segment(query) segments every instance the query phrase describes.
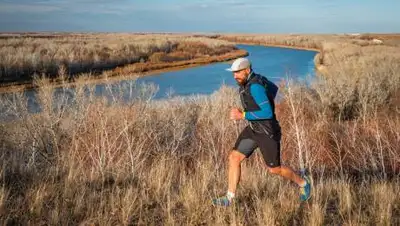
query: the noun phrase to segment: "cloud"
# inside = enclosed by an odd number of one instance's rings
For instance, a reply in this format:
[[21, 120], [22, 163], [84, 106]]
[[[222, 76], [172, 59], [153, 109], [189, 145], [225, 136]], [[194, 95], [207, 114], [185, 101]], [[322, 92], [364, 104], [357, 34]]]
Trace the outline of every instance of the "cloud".
[[131, 8], [127, 0], [116, 0], [112, 1], [104, 0], [31, 0], [33, 1], [26, 0], [22, 0], [10, 1], [0, 0], [0, 12], [9, 14], [16, 13], [29, 13], [36, 14], [60, 11], [67, 14], [82, 13], [107, 14], [120, 14], [125, 11]]
[[4, 3], [0, 3], [0, 12], [3, 13], [43, 13], [56, 11], [60, 10], [60, 7], [49, 5], [42, 5], [24, 4], [20, 3], [16, 4]]
[[[330, 1], [329, 2], [314, 0], [301, 1], [293, 0], [278, 1], [273, 0], [141, 0], [0, 0], [0, 31], [16, 26], [21, 29], [49, 29], [58, 30], [62, 29], [79, 30], [114, 31], [214, 31], [241, 32], [329, 32], [360, 29], [371, 30], [383, 29], [383, 25], [388, 28], [397, 29], [395, 23], [399, 18], [396, 10], [400, 4], [392, 0], [395, 5], [386, 4], [369, 1], [361, 6], [344, 0]], [[358, 9], [355, 17], [354, 13], [354, 7]]]

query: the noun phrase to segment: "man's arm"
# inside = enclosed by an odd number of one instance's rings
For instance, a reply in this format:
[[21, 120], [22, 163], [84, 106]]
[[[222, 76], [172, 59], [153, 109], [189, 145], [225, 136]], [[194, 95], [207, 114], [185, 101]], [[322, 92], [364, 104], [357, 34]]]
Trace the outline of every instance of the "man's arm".
[[266, 90], [265, 89], [262, 85], [258, 84], [252, 84], [250, 87], [250, 92], [252, 96], [257, 104], [261, 109], [257, 111], [245, 112], [244, 113], [244, 118], [248, 120], [256, 120], [271, 119], [273, 118], [273, 114], [272, 110], [271, 105], [266, 94]]

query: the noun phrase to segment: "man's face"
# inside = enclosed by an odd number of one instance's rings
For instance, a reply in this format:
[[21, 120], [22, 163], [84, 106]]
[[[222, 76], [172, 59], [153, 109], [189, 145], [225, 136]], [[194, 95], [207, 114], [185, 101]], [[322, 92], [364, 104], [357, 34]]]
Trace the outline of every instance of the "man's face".
[[237, 82], [240, 85], [244, 85], [246, 83], [248, 76], [249, 75], [251, 71], [250, 68], [248, 68], [238, 71], [233, 72], [234, 78]]

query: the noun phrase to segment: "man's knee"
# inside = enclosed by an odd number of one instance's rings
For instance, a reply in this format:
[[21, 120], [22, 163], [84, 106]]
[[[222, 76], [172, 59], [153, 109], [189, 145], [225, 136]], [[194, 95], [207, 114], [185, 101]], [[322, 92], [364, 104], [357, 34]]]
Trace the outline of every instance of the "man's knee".
[[268, 171], [272, 174], [281, 174], [281, 167], [279, 166], [275, 167], [268, 167]]
[[235, 150], [233, 150], [229, 155], [229, 160], [230, 164], [239, 164], [244, 160], [246, 156], [243, 154]]

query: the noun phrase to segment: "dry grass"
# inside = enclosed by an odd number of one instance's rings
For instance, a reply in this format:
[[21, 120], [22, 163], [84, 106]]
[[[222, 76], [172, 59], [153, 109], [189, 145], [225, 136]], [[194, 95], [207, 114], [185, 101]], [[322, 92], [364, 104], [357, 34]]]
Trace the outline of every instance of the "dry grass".
[[[393, 47], [384, 45], [379, 47], [367, 46], [353, 47], [364, 53], [350, 57], [338, 56], [341, 60], [357, 62], [375, 62], [373, 69], [367, 63], [361, 67], [342, 67], [333, 60], [329, 75], [316, 80], [310, 85], [302, 85], [289, 80], [281, 89], [284, 97], [276, 110], [283, 130], [282, 161], [296, 169], [303, 165], [309, 168], [313, 178], [314, 189], [312, 199], [302, 206], [298, 201], [298, 192], [295, 185], [268, 174], [258, 153], [243, 164], [242, 181], [239, 187], [238, 202], [231, 208], [216, 208], [211, 206], [211, 198], [224, 193], [226, 188], [226, 166], [227, 156], [237, 136], [237, 127], [227, 117], [230, 106], [239, 105], [237, 93], [232, 88], [224, 87], [210, 96], [181, 98], [159, 101], [151, 100], [155, 87], [138, 87], [134, 84], [123, 85], [118, 93], [109, 85], [110, 98], [96, 98], [93, 89], [89, 93], [77, 82], [76, 93], [68, 108], [62, 106], [69, 101], [66, 95], [54, 102], [53, 89], [45, 80], [37, 81], [42, 111], [34, 115], [28, 113], [25, 99], [17, 93], [11, 98], [1, 100], [2, 114], [15, 115], [16, 120], [0, 123], [0, 170], [0, 221], [10, 224], [96, 225], [400, 225], [400, 148], [399, 68], [395, 63], [398, 56], [393, 52], [382, 57], [380, 50]], [[341, 54], [347, 50], [334, 49], [341, 44], [339, 38], [334, 47], [323, 54]], [[128, 95], [130, 102], [123, 101]], [[243, 128], [243, 122], [237, 126]]]
[[[238, 203], [234, 207], [226, 209], [211, 207], [210, 199], [224, 192], [226, 187], [226, 157], [236, 137], [236, 127], [226, 116], [230, 106], [240, 104], [234, 89], [224, 87], [209, 97], [194, 97], [157, 101], [150, 100], [154, 89], [140, 89], [136, 86], [120, 88], [126, 92], [114, 93], [113, 102], [90, 95], [84, 94], [83, 87], [77, 87], [77, 93], [71, 107], [65, 108], [53, 101], [53, 91], [45, 81], [41, 81], [40, 99], [44, 111], [35, 115], [28, 114], [22, 97], [16, 94], [14, 102], [2, 101], [19, 119], [11, 122], [3, 122], [0, 127], [1, 139], [1, 221], [9, 223], [35, 224], [126, 225], [227, 225], [333, 225], [394, 224], [398, 222], [400, 212], [399, 181], [395, 173], [400, 161], [398, 148], [400, 119], [398, 114], [390, 118], [383, 124], [376, 125], [377, 119], [343, 122], [310, 108], [308, 94], [292, 85], [293, 96], [284, 91], [286, 98], [279, 107], [278, 115], [282, 123], [284, 133], [283, 146], [283, 162], [299, 169], [299, 156], [311, 170], [315, 188], [312, 201], [305, 205], [300, 205], [296, 186], [281, 179], [267, 174], [261, 156], [257, 154], [244, 163]], [[300, 130], [305, 141], [300, 152], [296, 135]], [[138, 97], [127, 103], [121, 100], [126, 93]], [[295, 120], [300, 129], [295, 128]], [[383, 196], [390, 193], [390, 197]]]
[[34, 74], [46, 74], [44, 75], [55, 77], [60, 69], [65, 69], [68, 75], [75, 75], [79, 73], [90, 72], [95, 73], [121, 66], [129, 64], [150, 62], [148, 63], [168, 63], [186, 60], [191, 60], [202, 57], [217, 56], [231, 52], [236, 49], [232, 44], [225, 41], [191, 35], [135, 34], [69, 34], [60, 35], [42, 34], [34, 36], [28, 35], [2, 37], [0, 40], [0, 78], [2, 82], [32, 81]]

